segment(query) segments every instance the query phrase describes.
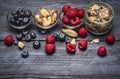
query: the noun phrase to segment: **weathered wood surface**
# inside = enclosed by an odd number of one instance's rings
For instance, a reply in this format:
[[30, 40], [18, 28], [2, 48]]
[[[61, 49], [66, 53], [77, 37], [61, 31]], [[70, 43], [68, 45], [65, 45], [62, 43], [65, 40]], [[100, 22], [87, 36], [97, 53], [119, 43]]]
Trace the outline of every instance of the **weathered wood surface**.
[[[18, 32], [15, 31], [11, 29], [7, 23], [6, 17], [7, 13], [16, 8], [17, 7], [24, 7], [28, 8], [33, 12], [39, 7], [54, 8], [58, 9], [60, 12], [61, 7], [65, 4], [68, 3], [72, 5], [73, 6], [85, 8], [91, 3], [98, 0], [48, 0], [0, 0], [0, 79], [4, 78], [8, 79], [11, 78], [11, 79], [15, 78], [16, 79], [21, 78], [25, 78], [25, 79], [29, 78], [33, 79], [34, 78], [41, 79], [39, 78], [46, 79], [51, 78], [51, 79], [55, 78], [59, 79], [63, 78], [68, 79], [80, 79], [78, 78], [87, 79], [92, 79], [90, 78], [97, 79], [101, 78], [104, 79], [114, 79], [112, 78], [119, 79], [120, 77], [120, 27], [120, 19], [119, 12], [120, 14], [120, 9], [119, 4], [120, 6], [120, 1], [118, 0], [101, 0], [108, 3], [112, 5], [114, 9], [115, 13], [114, 23], [113, 24], [113, 29], [107, 34], [111, 33], [115, 35], [116, 37], [116, 41], [114, 45], [107, 45], [105, 41], [105, 36], [107, 35], [100, 36], [96, 36], [89, 33], [87, 37], [86, 38], [82, 38], [78, 37], [77, 40], [84, 39], [88, 40], [89, 44], [87, 50], [85, 51], [81, 51], [77, 49], [76, 53], [73, 55], [68, 54], [65, 49], [65, 44], [63, 41], [62, 43], [57, 41], [56, 44], [57, 45], [55, 54], [51, 56], [45, 54], [44, 45], [45, 47], [45, 39], [46, 35], [51, 34], [55, 32], [60, 31], [61, 26], [62, 26], [60, 22], [53, 28], [47, 33], [43, 35], [39, 32], [38, 28], [32, 23], [30, 29], [36, 32], [37, 36], [36, 40], [41, 40], [41, 48], [37, 50], [33, 49], [32, 45], [32, 41], [30, 42], [26, 42], [23, 40], [26, 46], [24, 50], [29, 50], [30, 54], [28, 58], [24, 60], [21, 56], [21, 52], [23, 52], [17, 48], [19, 47], [12, 45], [14, 46], [9, 47], [5, 46], [3, 40], [6, 34], [11, 34], [15, 36]], [[99, 57], [97, 54], [97, 48], [102, 45], [106, 46], [107, 50], [108, 53], [106, 57]], [[98, 44], [91, 44], [90, 41], [95, 38], [100, 38], [101, 40], [102, 41]]]

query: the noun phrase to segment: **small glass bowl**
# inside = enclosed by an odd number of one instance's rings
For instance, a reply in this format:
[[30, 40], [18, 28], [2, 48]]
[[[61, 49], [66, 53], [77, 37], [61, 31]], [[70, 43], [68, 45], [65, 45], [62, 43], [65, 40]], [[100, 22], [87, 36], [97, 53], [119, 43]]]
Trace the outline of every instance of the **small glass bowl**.
[[38, 10], [41, 8], [39, 8], [34, 12], [33, 19], [34, 17], [34, 22], [36, 26], [42, 29], [41, 31], [43, 31], [44, 29], [44, 31], [53, 27], [57, 24], [58, 20], [58, 15], [57, 13], [57, 18], [55, 22], [52, 24], [48, 26], [43, 26], [39, 24], [38, 23], [35, 17], [35, 15], [40, 15], [40, 11]]
[[27, 27], [31, 24], [32, 20], [32, 12], [28, 9], [24, 8], [25, 10], [29, 10], [30, 14], [31, 12], [30, 21], [28, 23], [20, 26], [17, 26], [10, 22], [9, 19], [10, 16], [12, 12], [16, 11], [24, 7], [20, 7], [18, 8], [17, 8], [9, 13], [7, 15], [7, 21], [10, 26], [15, 29], [19, 29], [17, 30], [23, 29]]
[[[91, 4], [90, 4], [86, 10], [86, 12], [85, 16], [86, 14], [85, 19], [85, 25], [88, 31], [93, 34], [98, 35], [102, 35], [107, 33], [111, 30], [114, 16], [114, 11], [112, 7], [112, 6], [107, 3], [103, 2], [95, 2]], [[108, 8], [110, 12], [112, 15], [109, 19], [108, 21], [99, 22], [91, 20], [89, 17], [88, 13], [88, 9], [95, 4], [102, 5], [107, 8]]]
[[59, 17], [60, 21], [64, 27], [71, 29], [75, 29], [81, 26], [84, 22], [84, 17], [82, 20], [81, 18], [81, 23], [75, 26], [67, 25], [62, 22], [62, 18], [64, 14], [62, 11], [59, 13]]

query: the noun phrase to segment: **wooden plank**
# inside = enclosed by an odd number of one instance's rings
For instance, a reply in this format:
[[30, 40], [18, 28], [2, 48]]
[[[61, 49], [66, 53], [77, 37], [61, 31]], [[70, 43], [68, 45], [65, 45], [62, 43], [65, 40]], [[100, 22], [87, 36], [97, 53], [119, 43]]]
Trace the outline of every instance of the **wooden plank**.
[[[86, 51], [81, 51], [77, 48], [76, 54], [72, 55], [69, 55], [66, 51], [65, 53], [65, 48], [64, 43], [57, 42], [56, 44], [59, 44], [59, 46], [57, 46], [55, 54], [54, 54], [51, 56], [45, 54], [44, 48], [45, 42], [41, 42], [42, 47], [38, 50], [33, 49], [32, 46], [32, 42], [26, 43], [25, 41], [26, 48], [23, 50], [29, 50], [30, 54], [28, 58], [27, 59], [23, 59], [21, 56], [21, 52], [23, 52], [16, 47], [17, 46], [7, 47], [7, 49], [3, 42], [0, 42], [0, 51], [1, 49], [0, 56], [0, 74], [3, 75], [8, 75], [6, 74], [12, 75], [16, 74], [17, 75], [31, 74], [50, 75], [57, 76], [55, 75], [73, 76], [112, 76], [119, 76], [120, 70], [119, 71], [120, 64], [119, 60], [120, 56], [119, 51], [120, 51], [119, 44], [120, 46], [120, 42], [114, 42], [116, 43], [112, 46], [107, 45], [105, 42], [100, 42], [100, 44], [93, 44], [89, 43], [89, 45]], [[98, 56], [97, 55], [97, 48], [102, 45], [106, 46], [108, 54], [107, 56], [103, 58]], [[11, 50], [10, 52], [8, 51]]]
[[[28, 50], [29, 52], [29, 57], [25, 59], [22, 58], [21, 55], [22, 50], [18, 49], [18, 47], [14, 45], [10, 47], [8, 47], [4, 44], [3, 40], [6, 35], [11, 34], [13, 35], [15, 40], [15, 38], [16, 34], [20, 32], [11, 29], [9, 26], [6, 19], [6, 15], [12, 10], [13, 10], [17, 7], [24, 7], [28, 8], [34, 13], [37, 7], [55, 8], [59, 10], [60, 11], [63, 5], [67, 3], [75, 7], [81, 7], [85, 9], [90, 3], [98, 1], [98, 0], [51, 0], [53, 1], [47, 0], [10, 0], [1, 0], [0, 3], [0, 28], [1, 26], [0, 33], [0, 79], [5, 79], [3, 78], [10, 79], [19, 79], [23, 78], [28, 79], [62, 79], [80, 79], [78, 78], [85, 79], [119, 79], [120, 77], [120, 53], [119, 55], [120, 47], [120, 36], [119, 38], [120, 33], [120, 29], [119, 25], [120, 25], [119, 19], [120, 7], [119, 8], [120, 1], [116, 0], [99, 0], [100, 1], [106, 2], [112, 5], [114, 9], [115, 13], [114, 21], [113, 24], [113, 28], [108, 34], [114, 34], [116, 38], [116, 43], [115, 41], [114, 45], [110, 45], [106, 44], [105, 39], [105, 37], [107, 34], [102, 36], [96, 36], [89, 33], [87, 37], [86, 38], [82, 38], [78, 37], [77, 40], [77, 44], [80, 39], [84, 39], [88, 40], [88, 47], [86, 51], [82, 51], [78, 49], [78, 44], [77, 46], [77, 50], [75, 54], [71, 55], [67, 53], [65, 48], [65, 44], [66, 43], [57, 41], [55, 44], [56, 44], [56, 51], [54, 54], [50, 56], [45, 53], [45, 38], [46, 36], [60, 31], [62, 25], [59, 20], [57, 25], [44, 35], [40, 33], [39, 29], [34, 25], [34, 23], [31, 24], [30, 30], [34, 31], [37, 35], [37, 38], [34, 40], [40, 40], [41, 42], [41, 48], [37, 50], [35, 50], [32, 46], [32, 42], [34, 41], [29, 42], [23, 41], [24, 42], [26, 47], [23, 50]], [[97, 50], [99, 46], [104, 45], [107, 49], [107, 56], [105, 57], [99, 57], [97, 54]], [[90, 41], [95, 38], [100, 38], [100, 43], [98, 44], [91, 44]]]

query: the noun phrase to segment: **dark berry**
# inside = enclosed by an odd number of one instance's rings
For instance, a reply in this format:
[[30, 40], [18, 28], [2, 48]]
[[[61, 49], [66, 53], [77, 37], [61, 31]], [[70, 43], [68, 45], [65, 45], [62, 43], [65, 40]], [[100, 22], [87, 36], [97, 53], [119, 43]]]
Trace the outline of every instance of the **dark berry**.
[[21, 33], [16, 35], [16, 39], [20, 41], [20, 39], [21, 41], [23, 37]]
[[65, 41], [66, 35], [64, 33], [60, 33], [59, 36], [59, 40], [62, 41], [60, 42]]
[[24, 18], [26, 16], [25, 13], [22, 12], [18, 15], [22, 18]]
[[19, 19], [18, 18], [18, 15], [16, 14], [14, 15], [13, 15], [15, 20]]
[[9, 20], [10, 23], [14, 24], [15, 23], [15, 19], [12, 17], [10, 17]]
[[29, 32], [29, 30], [23, 30], [22, 33], [23, 36], [26, 36]]
[[29, 19], [25, 17], [24, 19], [23, 17], [23, 23], [26, 24], [29, 22]]
[[17, 20], [16, 19], [15, 24], [16, 26], [20, 26], [20, 22]]
[[31, 12], [28, 8], [25, 12], [26, 16], [29, 17], [33, 14]]
[[36, 49], [40, 48], [41, 44], [40, 45], [40, 41], [34, 41], [33, 43], [33, 47]]
[[18, 13], [22, 13], [23, 12], [24, 14], [25, 10], [24, 8], [19, 8], [18, 11]]
[[18, 41], [16, 39], [14, 42], [15, 45], [18, 45]]
[[36, 38], [36, 33], [32, 31], [33, 32], [30, 32], [31, 37], [32, 39]]
[[27, 51], [23, 51], [21, 54], [21, 55], [23, 58], [27, 58], [29, 54], [29, 52]]
[[18, 21], [21, 22], [23, 21], [23, 18], [18, 18]]
[[25, 37], [25, 39], [28, 43], [31, 39], [31, 37], [28, 33]]
[[66, 37], [65, 40], [65, 42], [66, 44], [71, 42], [71, 38], [70, 37]]
[[52, 35], [54, 35], [56, 40], [59, 38], [59, 34], [61, 33], [57, 32], [56, 32]]

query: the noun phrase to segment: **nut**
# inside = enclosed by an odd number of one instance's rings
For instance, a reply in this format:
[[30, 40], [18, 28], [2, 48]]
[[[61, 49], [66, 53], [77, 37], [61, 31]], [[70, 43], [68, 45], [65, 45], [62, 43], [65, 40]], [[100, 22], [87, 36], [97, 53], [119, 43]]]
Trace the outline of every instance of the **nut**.
[[77, 32], [71, 29], [62, 29], [62, 32], [71, 37], [78, 37], [78, 36]]
[[98, 38], [94, 39], [89, 43], [99, 43], [100, 41], [100, 39]]
[[51, 25], [56, 22], [58, 14], [58, 11], [56, 10], [51, 10], [44, 8], [40, 8], [42, 9], [39, 9], [41, 15], [36, 15], [38, 14], [34, 15], [34, 16], [38, 24], [39, 24], [46, 27], [47, 26]]
[[73, 44], [77, 45], [76, 44], [76, 42], [75, 38], [73, 38], [70, 43]]
[[93, 21], [102, 22], [110, 20], [108, 19], [113, 15], [111, 14], [109, 9], [102, 5], [95, 4], [93, 5], [89, 8], [87, 12], [88, 12], [89, 18]]
[[18, 42], [18, 47], [21, 49], [23, 49], [25, 46], [23, 42]]
[[51, 14], [50, 13], [46, 8], [41, 8], [40, 11], [41, 15], [45, 17], [47, 17]]

